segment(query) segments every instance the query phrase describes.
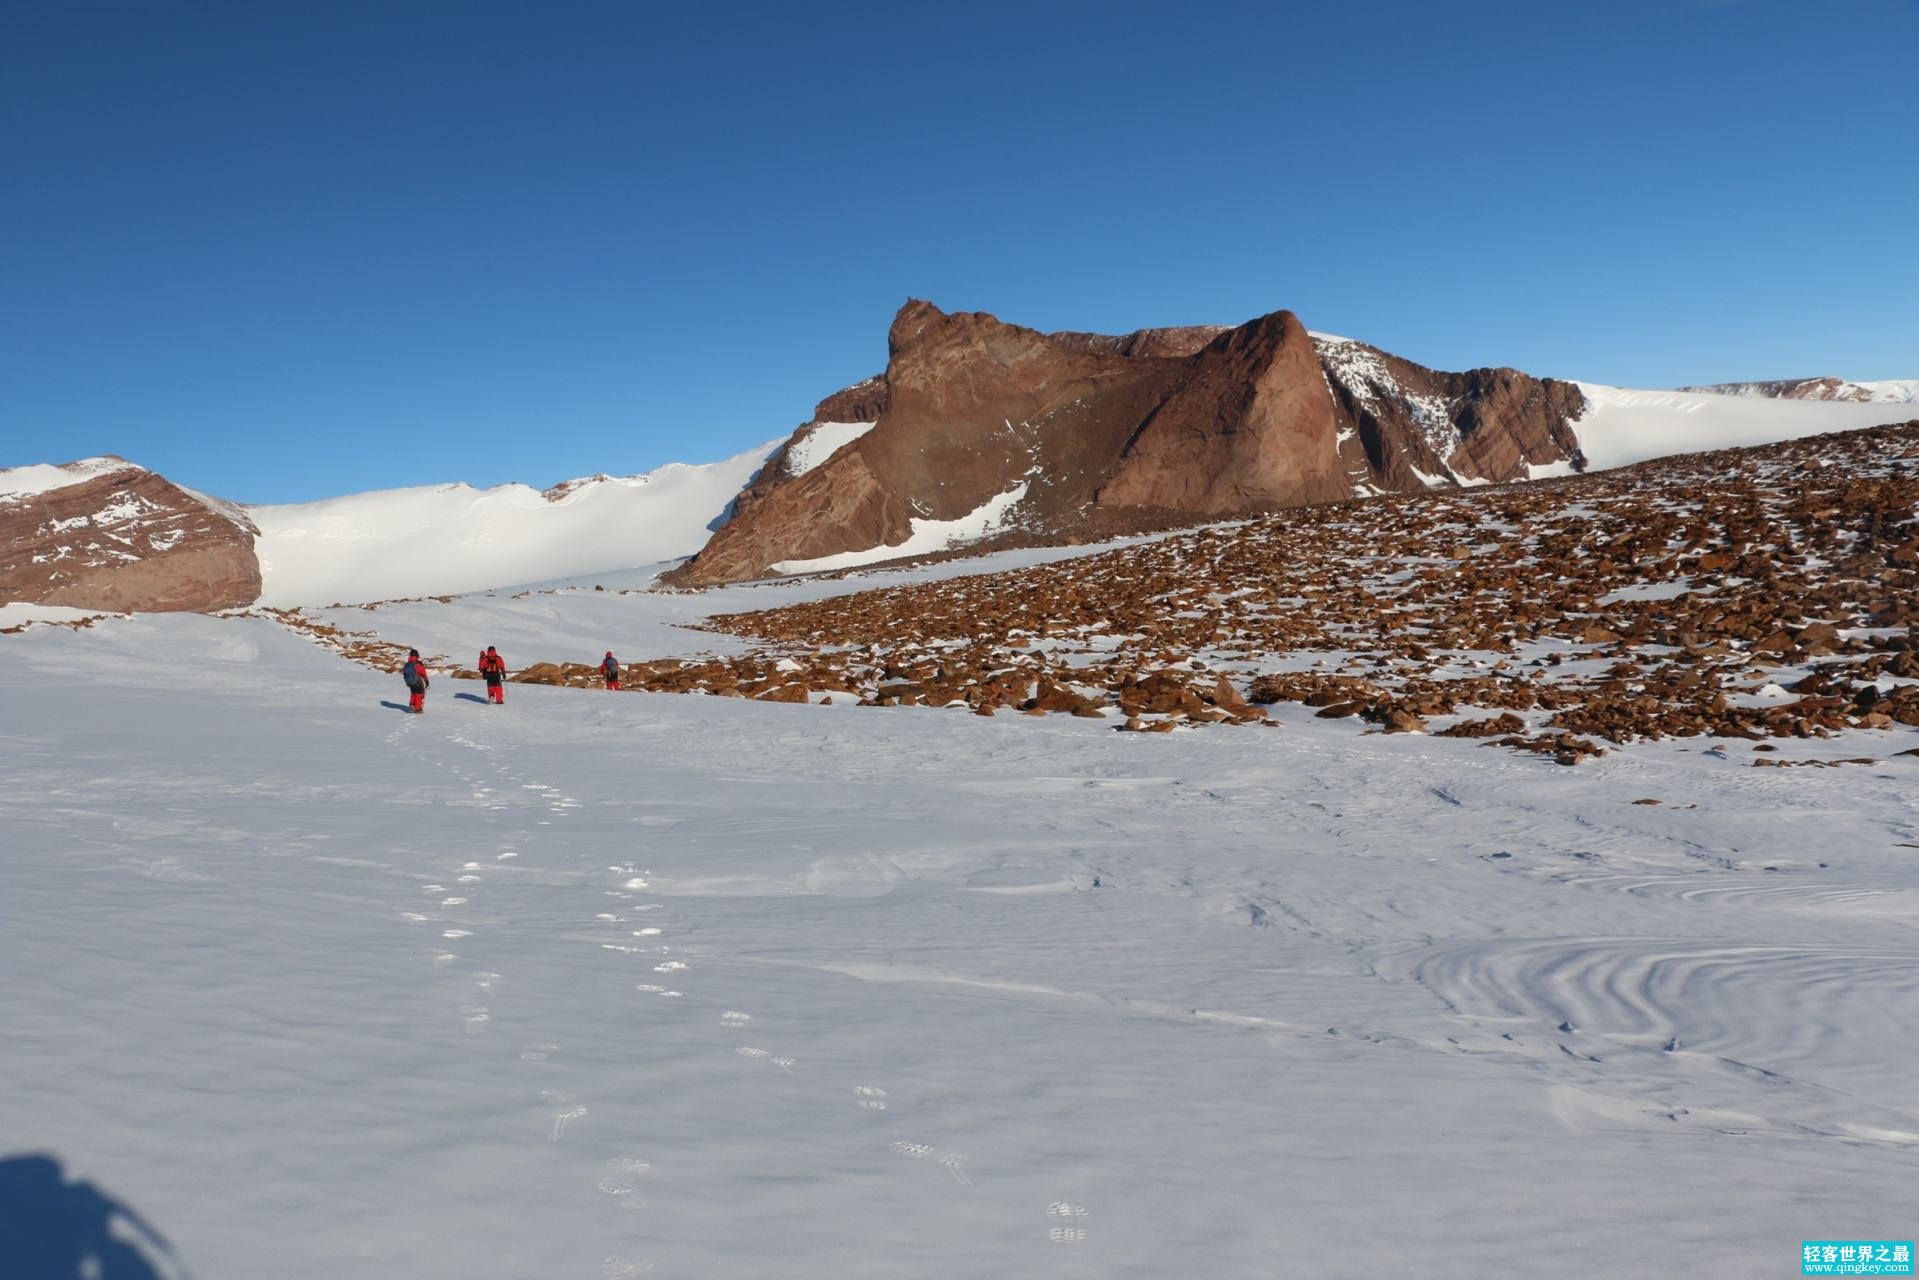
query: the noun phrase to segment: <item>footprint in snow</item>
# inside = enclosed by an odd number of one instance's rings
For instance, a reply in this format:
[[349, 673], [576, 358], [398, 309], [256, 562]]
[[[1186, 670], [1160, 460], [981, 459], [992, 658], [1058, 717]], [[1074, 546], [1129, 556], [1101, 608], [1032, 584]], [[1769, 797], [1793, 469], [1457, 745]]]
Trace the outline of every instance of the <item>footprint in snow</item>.
[[735, 1049], [736, 1054], [755, 1060], [765, 1061], [789, 1072], [798, 1063], [795, 1058], [773, 1055], [770, 1051], [755, 1047], [740, 1047]]
[[882, 1111], [887, 1109], [887, 1091], [881, 1088], [872, 1086], [856, 1086], [854, 1092], [856, 1104], [860, 1109], [872, 1111]]
[[1048, 1215], [1059, 1223], [1049, 1230], [1048, 1236], [1050, 1241], [1057, 1244], [1077, 1244], [1086, 1242], [1087, 1236], [1084, 1224], [1089, 1215], [1084, 1206], [1068, 1202], [1052, 1202], [1047, 1209]]
[[601, 1263], [600, 1274], [601, 1280], [628, 1280], [651, 1273], [655, 1269], [651, 1262], [631, 1260], [619, 1255], [609, 1255]]
[[742, 1027], [751, 1021], [751, 1015], [740, 1011], [729, 1010], [720, 1014], [720, 1021], [723, 1026], [732, 1027]]
[[520, 1059], [524, 1061], [540, 1061], [547, 1060], [552, 1054], [557, 1052], [559, 1047], [555, 1044], [542, 1042], [526, 1045], [519, 1054]]
[[616, 1199], [623, 1209], [636, 1209], [645, 1207], [645, 1201], [637, 1192], [640, 1180], [651, 1175], [651, 1164], [645, 1160], [622, 1156], [607, 1161], [604, 1167], [605, 1171], [596, 1183], [596, 1189], [601, 1193]]
[[667, 961], [653, 967], [655, 972], [668, 973], [682, 971], [689, 967], [686, 963], [678, 961]]
[[572, 1102], [566, 1095], [548, 1093], [543, 1095], [550, 1104], [564, 1104], [551, 1113], [551, 1128], [549, 1134], [549, 1142], [559, 1142], [569, 1125], [588, 1114], [587, 1107]]
[[920, 1160], [936, 1160], [961, 1186], [970, 1187], [974, 1184], [962, 1168], [967, 1157], [956, 1153], [943, 1153], [928, 1145], [913, 1142], [899, 1141], [891, 1144], [889, 1149], [900, 1155]]

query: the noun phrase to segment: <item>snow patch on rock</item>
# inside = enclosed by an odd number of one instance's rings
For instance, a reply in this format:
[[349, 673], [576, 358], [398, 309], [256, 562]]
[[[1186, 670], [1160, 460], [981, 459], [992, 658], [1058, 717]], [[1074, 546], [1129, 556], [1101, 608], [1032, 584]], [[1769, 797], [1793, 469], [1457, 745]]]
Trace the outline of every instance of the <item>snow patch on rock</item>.
[[66, 464], [33, 464], [0, 470], [0, 501], [15, 500], [78, 484], [105, 475], [123, 471], [138, 471], [143, 469], [118, 457], [103, 456], [89, 458]]
[[784, 465], [787, 473], [795, 477], [810, 472], [827, 461], [842, 448], [870, 432], [876, 424], [872, 422], [819, 422], [811, 426], [804, 435], [789, 445]]
[[934, 553], [983, 538], [1004, 528], [1009, 514], [1026, 496], [1029, 482], [1024, 481], [989, 500], [965, 516], [946, 521], [912, 518], [910, 536], [899, 544], [879, 546], [816, 558], [780, 561], [771, 567], [776, 574], [792, 574], [832, 571], [893, 559]]

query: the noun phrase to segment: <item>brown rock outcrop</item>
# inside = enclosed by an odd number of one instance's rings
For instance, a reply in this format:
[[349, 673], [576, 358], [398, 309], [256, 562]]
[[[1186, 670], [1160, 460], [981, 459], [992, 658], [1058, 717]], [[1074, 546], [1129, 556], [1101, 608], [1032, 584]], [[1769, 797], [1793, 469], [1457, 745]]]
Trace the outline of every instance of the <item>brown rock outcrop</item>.
[[873, 391], [860, 403], [881, 406], [876, 428], [812, 471], [790, 478], [770, 464], [703, 552], [669, 579], [692, 586], [763, 575], [783, 563], [906, 543], [915, 519], [950, 522], [1026, 485], [1004, 522], [1044, 539], [1076, 525], [1093, 507], [1162, 508], [1201, 515], [1280, 508], [1348, 496], [1334, 449], [1332, 407], [1309, 339], [1290, 313], [1276, 313], [1228, 332], [1202, 328], [1143, 330], [1118, 339], [1086, 334], [1043, 334], [979, 313], [946, 313], [930, 303], [913, 300], [898, 313], [891, 328], [883, 397]]
[[[1377, 493], [1525, 478], [1529, 465], [1580, 459], [1570, 423], [1586, 406], [1578, 387], [1505, 369], [1440, 373], [1345, 339], [1311, 336], [1289, 312], [1276, 312], [1235, 328], [1204, 326], [1141, 330], [1121, 336], [1027, 330], [982, 313], [945, 313], [929, 302], [909, 301], [892, 322], [887, 372], [829, 397], [738, 498], [733, 518], [692, 561], [667, 576], [669, 584], [698, 586], [766, 575], [788, 564], [905, 545], [918, 521], [955, 521], [998, 499], [1010, 504], [993, 532], [1002, 540], [1060, 542], [1191, 522], [1195, 518], [1262, 513]], [[803, 475], [787, 463], [794, 448], [822, 422], [875, 422], [875, 428]]]
[[152, 472], [129, 465], [103, 471], [91, 464], [70, 464], [77, 482], [33, 493], [0, 497], [0, 599], [116, 611], [213, 610], [250, 604], [260, 595], [261, 576], [253, 544], [256, 531], [242, 513], [194, 495]]

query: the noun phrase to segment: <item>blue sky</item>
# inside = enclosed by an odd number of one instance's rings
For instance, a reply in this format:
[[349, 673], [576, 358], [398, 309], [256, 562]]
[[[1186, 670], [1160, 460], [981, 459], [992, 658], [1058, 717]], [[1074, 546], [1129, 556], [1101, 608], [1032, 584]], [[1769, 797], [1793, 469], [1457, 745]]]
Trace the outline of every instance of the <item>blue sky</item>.
[[452, 479], [535, 482], [721, 457], [791, 430], [821, 396], [884, 366], [886, 324], [908, 295], [1049, 330], [1239, 321], [1276, 309], [1442, 368], [1508, 363], [1534, 372], [1639, 386], [1830, 373], [1859, 378], [1919, 375], [1919, 101], [1909, 71], [1919, 12], [1912, 0], [1616, 0], [1606, 3], [832, 5], [79, 3], [11, 6], [0, 31], [0, 466], [114, 451], [220, 496], [261, 503]]

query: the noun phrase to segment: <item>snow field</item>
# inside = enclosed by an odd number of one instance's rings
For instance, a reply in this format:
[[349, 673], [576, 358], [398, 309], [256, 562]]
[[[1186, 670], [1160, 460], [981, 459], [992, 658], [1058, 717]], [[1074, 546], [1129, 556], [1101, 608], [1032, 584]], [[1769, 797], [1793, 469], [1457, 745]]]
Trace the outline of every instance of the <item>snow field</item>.
[[[0, 1022], [12, 1032], [0, 1127], [17, 1149], [48, 1149], [155, 1222], [199, 1275], [1252, 1276], [1295, 1258], [1343, 1259], [1376, 1274], [1586, 1276], [1630, 1240], [1634, 1257], [1685, 1256], [1713, 1275], [1787, 1268], [1801, 1239], [1902, 1220], [1919, 1163], [1919, 1104], [1907, 1065], [1919, 1034], [1897, 1014], [1919, 995], [1913, 760], [1829, 770], [1752, 770], [1684, 743], [1645, 744], [1572, 770], [1460, 742], [1359, 736], [1293, 707], [1281, 732], [1125, 735], [1077, 722], [516, 688], [494, 709], [466, 682], [436, 682], [425, 718], [394, 713], [401, 689], [262, 621], [146, 617], [4, 637], [0, 828], [7, 833]], [[1838, 739], [1786, 748], [1845, 757], [1860, 746]]]

